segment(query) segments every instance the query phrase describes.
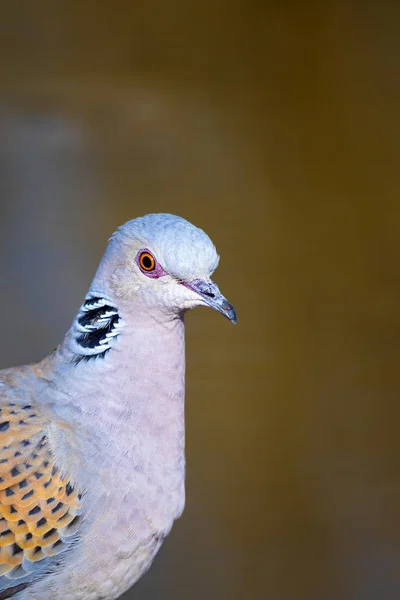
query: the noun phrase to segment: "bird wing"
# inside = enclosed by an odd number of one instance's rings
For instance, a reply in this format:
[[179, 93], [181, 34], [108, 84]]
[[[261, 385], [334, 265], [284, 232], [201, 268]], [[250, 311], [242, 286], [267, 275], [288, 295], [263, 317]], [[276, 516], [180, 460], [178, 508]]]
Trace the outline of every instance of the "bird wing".
[[80, 508], [80, 495], [74, 489], [69, 480], [56, 465], [48, 441], [48, 432], [49, 422], [31, 403], [26, 405], [9, 402], [3, 396], [0, 400], [0, 600], [16, 593], [32, 580], [52, 570], [59, 561], [59, 554], [69, 548], [76, 538], [76, 529], [78, 524]]

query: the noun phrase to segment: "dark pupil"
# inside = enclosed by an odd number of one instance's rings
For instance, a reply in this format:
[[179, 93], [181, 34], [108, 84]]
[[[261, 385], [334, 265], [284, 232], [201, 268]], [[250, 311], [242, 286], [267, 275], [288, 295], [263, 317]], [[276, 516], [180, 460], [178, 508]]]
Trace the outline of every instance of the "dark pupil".
[[153, 263], [152, 259], [148, 256], [147, 255], [143, 257], [142, 258], [142, 264], [144, 268], [150, 269], [153, 267]]

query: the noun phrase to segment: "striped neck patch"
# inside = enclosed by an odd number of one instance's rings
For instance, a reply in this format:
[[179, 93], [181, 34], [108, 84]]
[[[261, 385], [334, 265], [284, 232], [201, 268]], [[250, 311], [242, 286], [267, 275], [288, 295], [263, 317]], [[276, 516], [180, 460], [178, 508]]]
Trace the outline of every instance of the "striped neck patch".
[[76, 356], [75, 362], [79, 363], [83, 360], [88, 361], [100, 357], [104, 358], [108, 352], [114, 346], [120, 332], [121, 320], [117, 308], [111, 305], [109, 301], [104, 298], [98, 297], [89, 297], [83, 304], [78, 314], [74, 323], [74, 336]]

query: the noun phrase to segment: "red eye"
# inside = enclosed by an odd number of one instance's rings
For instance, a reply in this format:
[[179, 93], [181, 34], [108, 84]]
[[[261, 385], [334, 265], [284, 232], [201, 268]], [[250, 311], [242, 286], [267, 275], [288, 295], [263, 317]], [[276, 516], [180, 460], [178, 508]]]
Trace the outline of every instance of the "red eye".
[[139, 257], [139, 264], [142, 269], [147, 272], [153, 271], [155, 269], [156, 263], [154, 257], [148, 252], [142, 252]]

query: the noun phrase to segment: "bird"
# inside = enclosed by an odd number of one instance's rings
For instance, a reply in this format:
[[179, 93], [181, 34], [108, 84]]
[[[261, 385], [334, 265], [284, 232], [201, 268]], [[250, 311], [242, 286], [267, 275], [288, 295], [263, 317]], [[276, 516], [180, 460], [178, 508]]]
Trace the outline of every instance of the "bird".
[[112, 234], [87, 294], [62, 343], [40, 362], [0, 370], [0, 600], [114, 600], [132, 587], [149, 568], [174, 522], [183, 512], [185, 501], [185, 436], [184, 413], [185, 378], [184, 319], [186, 311], [198, 306], [209, 306], [236, 324], [236, 312], [211, 278], [220, 260], [213, 243], [205, 232], [179, 216], [161, 213], [146, 215], [126, 222]]

